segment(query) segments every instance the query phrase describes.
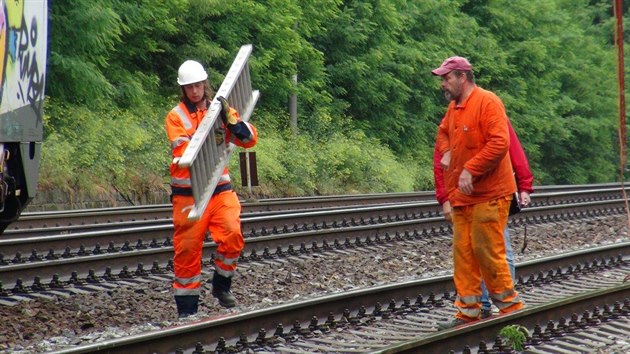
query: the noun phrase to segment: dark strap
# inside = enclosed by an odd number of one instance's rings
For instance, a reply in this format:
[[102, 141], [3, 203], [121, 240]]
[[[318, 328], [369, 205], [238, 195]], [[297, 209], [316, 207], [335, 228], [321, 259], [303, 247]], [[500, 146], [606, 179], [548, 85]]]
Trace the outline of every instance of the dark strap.
[[213, 193], [213, 195], [216, 195], [220, 193], [225, 191], [232, 190], [232, 186], [231, 183], [224, 183], [226, 184], [222, 184], [215, 187], [215, 189]]
[[180, 187], [172, 186], [171, 184], [171, 196], [174, 195], [191, 196], [193, 195], [192, 190], [192, 188], [188, 187]]
[[[192, 189], [191, 187], [182, 187], [172, 186], [171, 184], [171, 196], [176, 195], [189, 196], [193, 196]], [[232, 186], [231, 183], [227, 183], [219, 185], [214, 189], [213, 195], [215, 195], [225, 191], [232, 190]]]

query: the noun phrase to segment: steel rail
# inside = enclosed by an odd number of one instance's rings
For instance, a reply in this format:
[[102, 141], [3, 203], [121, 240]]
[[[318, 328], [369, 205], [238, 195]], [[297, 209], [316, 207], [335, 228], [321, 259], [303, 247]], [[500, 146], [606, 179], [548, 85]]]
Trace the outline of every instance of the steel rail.
[[[99, 274], [108, 267], [115, 274], [126, 268], [133, 269], [137, 266], [157, 263], [163, 269], [172, 258], [173, 251], [172, 246], [164, 246], [156, 248], [135, 249], [132, 243], [127, 251], [118, 250], [112, 254], [103, 249], [103, 254], [92, 254], [88, 252], [82, 256], [73, 255], [72, 257], [12, 264], [0, 266], [0, 281], [4, 284], [13, 284], [19, 279], [33, 279], [36, 275], [42, 281], [48, 282], [55, 275], [69, 276], [72, 272], [76, 272], [79, 277], [84, 277], [93, 271]], [[378, 235], [392, 234], [418, 229], [435, 228], [445, 224], [443, 218], [427, 218], [423, 219], [381, 223], [383, 224], [316, 230], [247, 238], [243, 254], [247, 255], [256, 252], [262, 255], [266, 249], [277, 250], [281, 246], [285, 251], [290, 244], [299, 247], [303, 243], [310, 246], [314, 243], [323, 248], [325, 244], [333, 245], [337, 240], [342, 242], [346, 239], [356, 240], [358, 238], [364, 243], [369, 235], [372, 239]], [[205, 242], [203, 248], [205, 254], [213, 254], [217, 245], [213, 242]], [[71, 242], [81, 242], [84, 236], [77, 234], [72, 237]], [[0, 241], [0, 247], [4, 248], [3, 241]], [[68, 241], [70, 236], [64, 236]]]
[[[60, 226], [83, 225], [101, 223], [111, 223], [138, 220], [170, 220], [172, 216], [172, 207], [169, 203], [160, 205], [136, 206], [44, 212], [26, 212], [16, 221], [6, 233], [9, 234], [13, 231], [54, 226]], [[267, 215], [272, 215], [289, 211], [330, 208], [332, 209], [384, 204], [404, 203], [434, 200], [434, 192], [410, 192], [406, 193], [390, 193], [358, 195], [286, 198], [263, 199], [252, 201], [241, 201], [242, 211], [242, 216]]]
[[[363, 217], [384, 216], [379, 211], [388, 211], [387, 215], [392, 215], [401, 210], [417, 208], [419, 212], [430, 214], [439, 214], [435, 207], [435, 202], [426, 201], [422, 202], [383, 203], [371, 205], [324, 207], [305, 210], [279, 210], [266, 212], [248, 213], [241, 213], [241, 219], [243, 223], [255, 224], [254, 229], [278, 227], [277, 220], [287, 224], [299, 222], [329, 222], [336, 219], [340, 221], [344, 218]], [[172, 225], [172, 219], [170, 218], [154, 219], [146, 218], [141, 220], [112, 222], [91, 224], [60, 226], [13, 230], [6, 232], [0, 240], [16, 239], [22, 237], [32, 238], [37, 237], [90, 232], [100, 230], [109, 231], [128, 228], [155, 227], [162, 225]]]
[[[243, 233], [246, 238], [251, 234], [258, 235], [282, 233], [284, 225], [318, 226], [324, 223], [332, 225], [354, 219], [369, 219], [380, 218], [386, 221], [402, 214], [417, 211], [421, 214], [416, 213], [417, 218], [439, 215], [431, 203], [406, 203], [395, 205], [384, 205], [363, 207], [334, 209], [322, 211], [318, 210], [299, 212], [291, 212], [277, 215], [245, 217], [241, 219]], [[160, 223], [150, 226], [112, 228], [107, 230], [48, 235], [44, 237], [0, 238], [0, 249], [5, 254], [24, 253], [34, 249], [45, 252], [51, 249], [55, 251], [64, 250], [67, 246], [74, 250], [87, 243], [94, 245], [98, 244], [107, 245], [111, 242], [118, 247], [126, 242], [135, 242], [139, 240], [146, 244], [150, 243], [153, 239], [164, 240], [172, 237], [173, 227], [171, 221], [167, 223]]]
[[[71, 226], [76, 225], [83, 226], [91, 224], [108, 224], [132, 221], [170, 220], [172, 215], [172, 208], [170, 204], [132, 206], [37, 212], [24, 212], [20, 217], [2, 236], [5, 237], [13, 232], [42, 228]], [[285, 212], [289, 210], [299, 210], [361, 206], [372, 204], [403, 203], [407, 202], [434, 201], [435, 197], [434, 191], [421, 191], [419, 192], [387, 193], [380, 193], [356, 195], [342, 195], [264, 199], [245, 201], [241, 201], [244, 216], [251, 215], [256, 213]], [[547, 204], [551, 201], [546, 200], [544, 196], [563, 197], [582, 191], [607, 191], [607, 193], [621, 195], [621, 188], [619, 183], [609, 183], [607, 184], [583, 185], [537, 186], [531, 199], [535, 206], [538, 203]]]
[[[297, 228], [302, 230], [306, 229], [335, 228], [349, 224], [381, 223], [393, 220], [410, 219], [437, 218], [444, 221], [435, 226], [450, 227], [449, 223], [441, 217], [433, 202], [421, 202], [419, 203], [405, 203], [397, 205], [383, 205], [372, 207], [347, 208], [317, 211], [294, 212], [276, 215], [243, 217], [241, 221], [243, 233], [246, 238], [263, 235], [290, 233]], [[7, 258], [19, 253], [25, 256], [35, 250], [39, 253], [65, 251], [67, 247], [74, 252], [82, 247], [92, 250], [97, 245], [104, 247], [111, 244], [116, 247], [121, 247], [128, 243], [130, 248], [139, 243], [147, 246], [153, 242], [162, 243], [171, 238], [173, 229], [171, 222], [148, 226], [130, 226], [98, 231], [53, 234], [42, 237], [31, 237], [27, 236], [0, 238], [0, 249]], [[554, 213], [573, 214], [587, 213], [593, 209], [621, 212], [624, 203], [622, 199], [605, 199], [607, 200], [576, 203], [555, 203], [550, 205], [525, 208], [522, 212], [513, 216], [509, 222], [512, 225], [524, 223], [536, 223]]]
[[481, 342], [493, 342], [501, 329], [508, 325], [518, 325], [532, 329], [537, 325], [563, 317], [568, 318], [575, 314], [590, 310], [595, 306], [611, 306], [616, 303], [630, 297], [630, 283], [621, 283], [615, 287], [590, 291], [577, 295], [561, 299], [542, 305], [530, 307], [514, 313], [491, 320], [480, 321], [469, 325], [438, 332], [433, 335], [393, 345], [379, 350], [372, 351], [369, 353], [447, 353], [456, 349], [463, 350], [466, 345], [473, 347]]
[[[172, 219], [164, 214], [139, 214], [140, 208], [128, 215], [123, 214], [131, 209], [123, 208], [121, 212], [110, 210], [87, 212], [79, 211], [75, 214], [62, 214], [64, 219], [57, 219], [54, 226], [45, 225], [35, 228], [31, 225], [27, 228], [7, 230], [0, 239], [6, 240], [27, 237], [32, 237], [89, 232], [101, 230], [105, 231], [113, 229], [148, 227], [172, 224]], [[606, 188], [604, 189], [590, 189], [577, 192], [558, 192], [540, 193], [532, 199], [531, 207], [621, 198], [619, 188]], [[347, 213], [355, 208], [370, 207], [370, 205], [356, 205], [348, 206], [338, 203], [342, 205], [330, 207], [323, 207], [307, 209], [291, 209], [287, 206], [283, 207], [278, 203], [278, 209], [264, 212], [245, 212], [241, 214], [242, 219], [258, 218], [257, 220], [270, 220], [270, 224], [274, 222], [273, 216], [287, 215], [295, 213], [297, 215], [315, 210], [329, 216], [334, 216], [335, 211], [340, 211], [339, 219], [353, 217]], [[374, 208], [390, 206], [396, 208], [418, 203], [418, 213], [437, 214], [441, 211], [435, 200], [418, 201], [402, 200], [393, 203], [392, 199], [380, 199], [378, 204], [370, 204]], [[62, 225], [67, 221], [75, 220], [75, 224]], [[258, 226], [270, 228], [277, 225], [269, 224]], [[285, 224], [290, 224], [291, 220], [285, 220]], [[81, 223], [76, 222], [76, 218], [80, 218]], [[95, 219], [87, 218], [91, 214]], [[349, 199], [344, 201], [349, 204]], [[154, 207], [147, 210], [155, 210]], [[38, 221], [48, 220], [45, 218]]]

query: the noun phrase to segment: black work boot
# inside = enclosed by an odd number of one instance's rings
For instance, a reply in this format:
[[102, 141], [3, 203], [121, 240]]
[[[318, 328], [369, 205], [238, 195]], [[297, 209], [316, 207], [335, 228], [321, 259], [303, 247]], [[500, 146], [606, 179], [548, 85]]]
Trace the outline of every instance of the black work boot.
[[175, 295], [175, 301], [177, 306], [178, 316], [180, 318], [184, 318], [196, 314], [198, 310], [198, 305], [199, 295]]
[[450, 322], [440, 323], [438, 323], [438, 331], [449, 329], [461, 326], [471, 322], [472, 321], [467, 321], [463, 319], [457, 318], [456, 318]]
[[218, 299], [220, 305], [229, 308], [234, 307], [236, 303], [233, 295], [231, 294], [230, 289], [232, 281], [232, 278], [225, 277], [215, 272], [212, 281], [213, 288], [212, 291], [212, 295]]
[[481, 314], [480, 318], [483, 319], [491, 317], [493, 313], [491, 308], [482, 308], [481, 310]]

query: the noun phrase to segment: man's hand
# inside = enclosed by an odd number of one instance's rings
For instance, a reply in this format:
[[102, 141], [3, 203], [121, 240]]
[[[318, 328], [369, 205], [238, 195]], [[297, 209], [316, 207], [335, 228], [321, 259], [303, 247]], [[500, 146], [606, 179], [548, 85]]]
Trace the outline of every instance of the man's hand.
[[442, 165], [443, 170], [448, 170], [450, 164], [451, 156], [451, 152], [450, 150], [446, 152], [445, 152], [442, 157], [440, 161], [441, 167]]
[[233, 125], [237, 124], [237, 119], [235, 115], [231, 113], [231, 109], [227, 101], [224, 97], [218, 95], [217, 99], [221, 104], [221, 117], [225, 125]]
[[472, 194], [473, 190], [473, 181], [472, 174], [467, 170], [465, 169], [464, 168], [459, 177], [458, 186], [459, 189], [462, 193], [467, 194]]
[[526, 207], [530, 204], [531, 200], [530, 195], [529, 193], [525, 191], [521, 191], [520, 194], [520, 202], [522, 207]]
[[444, 218], [448, 221], [452, 221], [452, 217], [451, 212], [452, 214], [452, 208], [450, 202], [448, 200], [442, 205]]

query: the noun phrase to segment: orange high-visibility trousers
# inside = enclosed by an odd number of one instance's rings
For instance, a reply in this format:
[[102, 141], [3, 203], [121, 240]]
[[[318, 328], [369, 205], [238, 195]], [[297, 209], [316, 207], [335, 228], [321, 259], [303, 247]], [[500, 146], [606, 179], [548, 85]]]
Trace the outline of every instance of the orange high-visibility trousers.
[[455, 306], [459, 309], [456, 317], [469, 321], [476, 319], [480, 316], [481, 302], [481, 284], [482, 276], [485, 281], [490, 297], [501, 313], [508, 313], [524, 307], [523, 303], [514, 288], [507, 260], [503, 231], [506, 226], [511, 195], [498, 199], [467, 206], [453, 208], [452, 217], [454, 230], [453, 245], [454, 269], [454, 281], [457, 292]]
[[235, 191], [229, 190], [214, 195], [210, 200], [206, 210], [199, 220], [191, 222], [187, 217], [194, 203], [193, 196], [172, 195], [173, 211], [173, 221], [175, 230], [173, 239], [174, 255], [174, 276], [173, 287], [176, 295], [199, 295], [201, 284], [202, 251], [205, 232], [209, 231], [213, 241], [218, 245], [214, 261], [215, 271], [226, 277], [232, 277], [236, 268], [236, 263], [244, 246], [244, 241], [240, 221], [241, 206]]

